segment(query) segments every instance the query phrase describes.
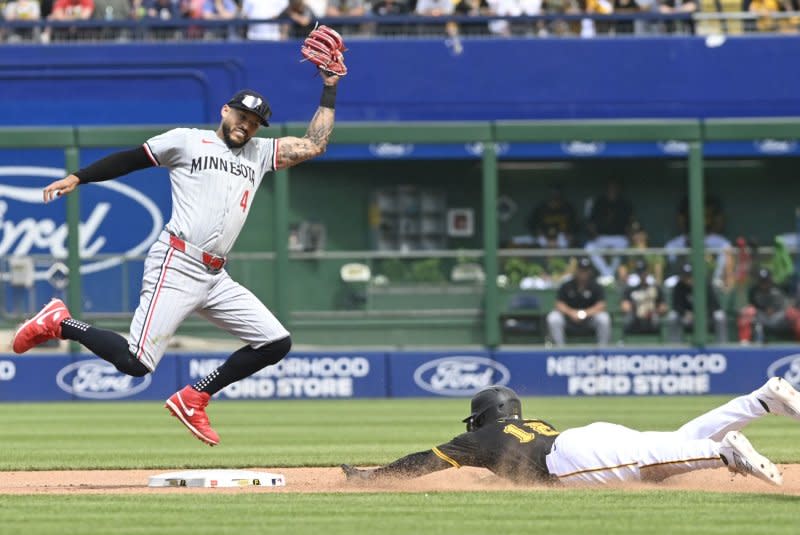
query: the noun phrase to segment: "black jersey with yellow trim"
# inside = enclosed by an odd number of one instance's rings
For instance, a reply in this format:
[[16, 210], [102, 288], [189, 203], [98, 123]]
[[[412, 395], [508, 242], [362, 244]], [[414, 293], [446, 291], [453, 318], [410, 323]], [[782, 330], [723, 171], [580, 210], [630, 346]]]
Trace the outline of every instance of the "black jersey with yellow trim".
[[432, 448], [433, 453], [440, 459], [455, 467], [467, 466], [484, 467], [502, 477], [519, 482], [534, 482], [549, 481], [553, 479], [547, 468], [545, 457], [551, 451], [554, 442], [559, 433], [549, 424], [541, 420], [509, 418], [488, 424], [477, 430], [461, 434], [448, 442]]

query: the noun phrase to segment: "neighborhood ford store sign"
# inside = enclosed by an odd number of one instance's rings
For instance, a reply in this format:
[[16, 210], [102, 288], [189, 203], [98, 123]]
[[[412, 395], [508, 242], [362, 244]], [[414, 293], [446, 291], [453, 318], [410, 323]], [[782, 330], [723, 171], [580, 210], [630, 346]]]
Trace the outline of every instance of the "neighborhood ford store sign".
[[[506, 385], [522, 396], [658, 396], [711, 394], [729, 396], [751, 392], [762, 385], [768, 377], [780, 376], [800, 388], [800, 353], [796, 346], [754, 348], [712, 347], [703, 348], [649, 348], [565, 349], [495, 350], [332, 352], [293, 352], [277, 366], [272, 366], [231, 386], [218, 394], [219, 399], [460, 397], [467, 399], [485, 387], [495, 384]], [[91, 356], [51, 355], [21, 356], [0, 354], [0, 401], [24, 401], [163, 400], [187, 384], [191, 384], [224, 362], [229, 354], [213, 353], [166, 354], [155, 372], [142, 378], [134, 378], [120, 373], [108, 363]]]

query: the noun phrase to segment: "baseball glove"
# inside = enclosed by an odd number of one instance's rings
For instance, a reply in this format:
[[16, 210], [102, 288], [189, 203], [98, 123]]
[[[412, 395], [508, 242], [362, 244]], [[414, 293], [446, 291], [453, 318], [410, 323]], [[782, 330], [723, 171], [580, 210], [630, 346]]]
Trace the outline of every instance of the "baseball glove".
[[344, 59], [343, 52], [346, 50], [342, 38], [338, 32], [324, 25], [321, 25], [310, 32], [309, 36], [305, 39], [301, 48], [301, 52], [305, 59], [317, 65], [319, 69], [334, 75], [343, 76], [347, 74], [347, 68], [344, 63]]

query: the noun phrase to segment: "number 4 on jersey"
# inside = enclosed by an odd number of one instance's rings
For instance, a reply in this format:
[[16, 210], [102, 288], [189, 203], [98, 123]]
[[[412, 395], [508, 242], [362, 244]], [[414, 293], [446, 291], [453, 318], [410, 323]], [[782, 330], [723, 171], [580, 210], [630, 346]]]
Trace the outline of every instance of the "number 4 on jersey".
[[242, 197], [240, 204], [241, 207], [243, 212], [247, 210], [247, 204], [249, 197], [249, 190], [245, 190], [245, 191]]

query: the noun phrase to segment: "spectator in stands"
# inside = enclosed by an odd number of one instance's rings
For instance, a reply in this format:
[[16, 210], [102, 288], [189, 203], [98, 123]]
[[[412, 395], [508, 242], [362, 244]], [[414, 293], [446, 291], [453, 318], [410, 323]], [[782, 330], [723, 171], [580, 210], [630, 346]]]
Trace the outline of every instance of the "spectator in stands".
[[[671, 343], [680, 343], [685, 331], [692, 330], [694, 321], [692, 264], [686, 262], [681, 268], [678, 281], [672, 291], [672, 307], [666, 319], [667, 341]], [[720, 305], [713, 287], [707, 281], [706, 296], [706, 306], [709, 327], [713, 326], [717, 343], [725, 343], [727, 339], [727, 315]]]
[[[277, 19], [288, 5], [288, 0], [243, 0], [242, 7], [242, 14], [244, 18], [256, 20]], [[265, 23], [249, 24], [247, 32], [247, 38], [253, 40], [264, 40], [277, 41], [281, 39], [281, 25], [277, 22], [273, 23]]]
[[180, 4], [180, 0], [142, 0], [141, 5], [141, 17], [146, 18], [163, 20], [180, 19], [182, 16]]
[[[587, 226], [587, 230], [590, 239], [584, 246], [589, 251], [596, 251], [602, 249], [623, 249], [628, 247], [629, 243], [628, 239], [629, 227], [633, 220], [633, 212], [631, 202], [621, 196], [621, 187], [618, 180], [610, 180], [607, 185], [606, 193], [593, 200], [591, 206]], [[601, 254], [597, 253], [591, 255], [592, 260], [600, 275], [600, 283], [609, 285], [614, 279], [614, 275], [620, 263], [620, 257], [613, 257], [609, 264]]]
[[181, 0], [181, 13], [184, 18], [193, 19], [202, 19], [205, 6], [206, 6], [206, 0]]
[[[380, 17], [392, 17], [398, 15], [408, 15], [411, 9], [408, 0], [374, 0], [372, 3], [372, 13]], [[403, 31], [408, 31], [403, 25], [379, 24], [375, 31], [380, 35], [393, 35]]]
[[574, 236], [576, 225], [574, 209], [569, 202], [564, 199], [562, 189], [556, 185], [551, 185], [548, 189], [548, 199], [538, 204], [535, 208], [529, 220], [529, 228], [537, 244], [544, 248], [553, 229], [557, 238], [557, 247], [566, 248], [570, 246]]
[[554, 344], [558, 346], [565, 345], [565, 331], [595, 330], [598, 345], [604, 346], [609, 344], [611, 332], [611, 319], [606, 309], [605, 293], [602, 287], [596, 282], [591, 262], [587, 258], [583, 258], [578, 261], [578, 265], [574, 277], [559, 288], [556, 300], [555, 309], [548, 314], [547, 321], [550, 336]]
[[[92, 17], [94, 10], [94, 0], [56, 0], [53, 6], [53, 10], [49, 18], [54, 21], [74, 21], [87, 20]], [[78, 28], [72, 27], [67, 28], [58, 28], [52, 32], [53, 39], [60, 40], [71, 40], [83, 36], [85, 32], [79, 32]], [[49, 36], [43, 40], [49, 41]]]
[[749, 0], [743, 10], [760, 16], [753, 25], [751, 21], [746, 27], [751, 31], [755, 30], [764, 32], [777, 31], [782, 25], [772, 16], [782, 11], [791, 11], [792, 9], [787, 9], [786, 3], [781, 0]]
[[52, 20], [66, 21], [79, 20], [87, 20], [92, 17], [95, 7], [94, 0], [56, 0], [53, 6], [53, 10], [50, 16]]
[[[582, 8], [581, 11], [586, 14], [592, 14], [605, 15], [612, 14], [614, 10], [613, 4], [613, 0], [578, 0], [578, 4]], [[598, 33], [608, 33], [609, 23], [596, 24], [591, 18], [581, 19], [580, 36], [584, 38], [592, 38]]]
[[[12, 22], [32, 22], [40, 20], [41, 16], [40, 4], [38, 0], [11, 0], [5, 6], [2, 13], [4, 20]], [[8, 36], [9, 42], [30, 41], [40, 34], [39, 28], [19, 28], [12, 31]]]
[[783, 290], [774, 284], [770, 270], [763, 268], [758, 271], [756, 283], [750, 289], [748, 295], [749, 304], [740, 311], [738, 323], [739, 342], [745, 344], [750, 343], [753, 339], [753, 330], [757, 331], [757, 338], [762, 338], [764, 334], [772, 333], [777, 335], [794, 334], [795, 338], [800, 340], [800, 311], [789, 300]]
[[[729, 286], [732, 282], [732, 264], [729, 260], [732, 245], [730, 241], [723, 235], [725, 220], [721, 202], [716, 195], [705, 193], [704, 198], [704, 245], [706, 249], [711, 249], [716, 257], [713, 269], [713, 282], [719, 286]], [[688, 248], [690, 244], [689, 234], [690, 228], [688, 196], [684, 196], [679, 203], [677, 211], [677, 223], [680, 234], [666, 243], [665, 247], [669, 252], [684, 248]], [[676, 253], [672, 252], [668, 255], [668, 260], [673, 264], [677, 259]]]
[[330, 17], [359, 17], [364, 16], [366, 12], [364, 0], [328, 0], [325, 16]]
[[[204, 10], [206, 6], [206, 0], [181, 0], [181, 12], [183, 17], [187, 19], [193, 19], [200, 20], [204, 18]], [[201, 26], [189, 26], [184, 30], [187, 39], [201, 39], [204, 35], [204, 28]]]
[[637, 261], [641, 260], [645, 262], [649, 271], [655, 279], [656, 283], [660, 285], [664, 279], [664, 256], [657, 254], [651, 254], [646, 252], [649, 247], [648, 242], [648, 234], [639, 221], [633, 220], [630, 226], [629, 233], [629, 237], [630, 249], [642, 251], [639, 253], [634, 253], [621, 263], [618, 269], [618, 280], [627, 285], [628, 274], [635, 273], [635, 265]]
[[[452, 0], [416, 0], [415, 14], [425, 17], [438, 17], [453, 15], [455, 5]], [[448, 36], [454, 36], [458, 34], [458, 28], [456, 23], [448, 21], [445, 25], [445, 31]], [[420, 28], [423, 33], [428, 34], [434, 29], [434, 26], [424, 26]]]
[[503, 36], [508, 37], [515, 33], [521, 33], [530, 24], [513, 24], [513, 18], [523, 15], [533, 16], [542, 14], [543, 0], [488, 0], [488, 4], [494, 14], [498, 16], [508, 17], [508, 19], [491, 21], [488, 26], [491, 33]]
[[[367, 12], [364, 0], [328, 0], [326, 10], [324, 14], [327, 18], [348, 17], [363, 17]], [[371, 25], [362, 25], [354, 24], [342, 25], [332, 22], [333, 27], [338, 30], [341, 34], [370, 33], [371, 29]]]
[[[706, 235], [704, 239], [704, 246], [706, 250], [710, 250], [707, 256], [707, 260], [712, 272], [712, 279], [715, 286], [729, 288], [733, 282], [733, 268], [731, 258], [732, 252], [731, 243], [723, 237], [718, 235]], [[667, 252], [667, 259], [670, 264], [675, 265], [680, 259], [680, 255], [685, 254], [682, 252], [691, 247], [691, 242], [688, 235], [682, 234], [672, 239], [666, 243], [664, 248]]]
[[[699, 0], [659, 0], [658, 11], [663, 14], [690, 14], [698, 11], [700, 8]], [[669, 33], [683, 33], [694, 34], [694, 21], [690, 19], [686, 21], [666, 21], [664, 28]]]
[[42, 19], [48, 19], [53, 9], [53, 5], [55, 0], [39, 0], [40, 10], [40, 15]]
[[408, 0], [375, 0], [372, 4], [372, 12], [376, 15], [385, 15], [389, 16], [398, 15], [407, 15], [411, 10]]
[[[704, 193], [704, 231], [707, 235], [714, 234], [724, 235], [725, 222], [725, 218], [721, 200], [715, 194]], [[689, 204], [688, 195], [684, 195], [680, 201], [677, 210], [677, 222], [679, 233], [683, 234], [688, 233], [690, 229], [689, 220]]]
[[[459, 16], [480, 17], [490, 16], [494, 14], [494, 10], [486, 0], [460, 0], [455, 5], [454, 10], [454, 14]], [[468, 34], [485, 34], [488, 30], [487, 24], [483, 22], [478, 24], [472, 23], [460, 23], [460, 32]]]
[[[221, 21], [232, 20], [238, 17], [239, 7], [235, 0], [206, 0], [203, 7], [202, 18], [205, 20]], [[205, 37], [211, 35], [219, 39], [228, 39], [238, 37], [237, 29], [232, 26], [230, 27], [218, 27], [211, 29], [206, 29], [204, 33]]]
[[234, 0], [206, 0], [203, 9], [203, 18], [207, 20], [228, 20], [236, 18], [238, 14], [239, 8], [237, 4]]
[[315, 20], [326, 16], [328, 3], [328, 0], [305, 0], [305, 4], [309, 7], [312, 12], [314, 16]]
[[[579, 14], [582, 12], [577, 0], [543, 0], [542, 14], [554, 16], [566, 14]], [[544, 27], [540, 29], [539, 34], [543, 36], [549, 35], [558, 36], [565, 36], [572, 33], [570, 23], [562, 19], [555, 19], [544, 24]]]
[[[181, 0], [143, 0], [139, 3], [138, 1], [133, 5], [139, 19], [146, 20], [158, 20], [162, 21], [182, 19]], [[173, 38], [177, 39], [180, 35], [180, 29], [177, 27], [166, 27], [160, 26], [148, 31], [148, 36], [152, 38], [168, 39]]]
[[654, 276], [649, 272], [647, 263], [641, 259], [636, 262], [634, 272], [630, 277], [620, 305], [621, 311], [625, 314], [624, 329], [625, 334], [653, 334], [659, 332], [661, 320], [668, 313], [668, 307], [664, 299], [663, 293]]
[[[638, 0], [613, 0], [613, 12], [617, 15], [634, 15], [642, 12], [642, 9], [637, 1]], [[622, 20], [614, 23], [614, 30], [616, 34], [629, 34], [636, 33], [636, 25], [634, 20]]]
[[[92, 17], [93, 20], [104, 21], [115, 21], [130, 20], [132, 15], [130, 0], [94, 0], [95, 4], [95, 8]], [[130, 31], [117, 28], [103, 28], [98, 32], [101, 39], [116, 39], [122, 37], [126, 37], [130, 35]]]
[[306, 5], [304, 0], [289, 0], [289, 4], [279, 16], [279, 18], [285, 21], [281, 27], [282, 36], [284, 39], [291, 38], [305, 38], [314, 27], [316, 23], [316, 18], [310, 8]]

